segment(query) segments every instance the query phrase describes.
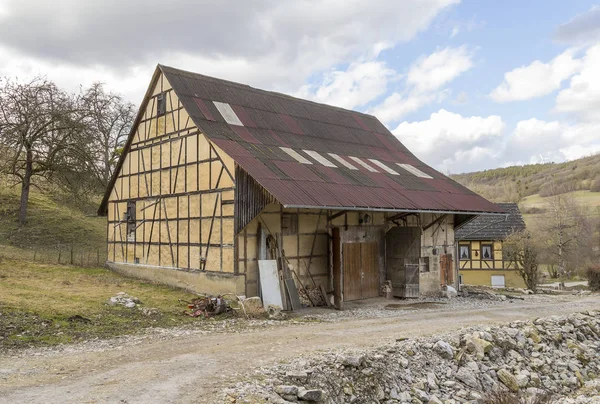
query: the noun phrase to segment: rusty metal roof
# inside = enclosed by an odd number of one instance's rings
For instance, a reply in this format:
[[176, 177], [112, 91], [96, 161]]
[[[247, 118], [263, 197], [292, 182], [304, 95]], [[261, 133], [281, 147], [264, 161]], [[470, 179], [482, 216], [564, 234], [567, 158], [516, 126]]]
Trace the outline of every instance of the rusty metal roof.
[[[261, 90], [245, 85], [192, 73], [161, 65], [160, 69], [166, 77], [196, 125], [213, 142], [233, 158], [240, 167], [248, 173], [283, 205], [297, 207], [358, 208], [384, 210], [419, 210], [469, 212], [502, 213], [502, 209], [423, 163], [417, 158], [374, 116], [295, 98], [278, 93]], [[398, 164], [408, 164], [433, 178], [418, 177]], [[331, 162], [336, 167], [327, 167], [304, 150], [315, 152]], [[336, 154], [358, 170], [349, 168], [328, 154]], [[299, 160], [280, 148], [291, 149], [301, 155], [304, 159]], [[375, 159], [392, 170], [386, 170], [369, 159]]]
[[[249, 86], [159, 65], [152, 79], [155, 83], [160, 72], [165, 75], [195, 124], [206, 137], [233, 158], [235, 162], [285, 207], [303, 207], [395, 211], [420, 211], [492, 214], [503, 213], [502, 209], [423, 163], [417, 158], [374, 116], [296, 98], [282, 94], [253, 88]], [[106, 214], [108, 199], [123, 160], [130, 147], [133, 136], [132, 132], [99, 209], [99, 214]], [[146, 104], [149, 97], [149, 89], [144, 100]]]

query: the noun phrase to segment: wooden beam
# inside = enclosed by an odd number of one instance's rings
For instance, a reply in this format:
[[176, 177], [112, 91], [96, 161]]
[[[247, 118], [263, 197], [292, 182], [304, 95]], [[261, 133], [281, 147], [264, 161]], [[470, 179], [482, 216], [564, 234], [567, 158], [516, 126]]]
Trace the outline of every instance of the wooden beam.
[[438, 223], [444, 219], [447, 215], [448, 214], [443, 214], [441, 215], [430, 223], [424, 227], [423, 226], [423, 231], [425, 231], [434, 225]]
[[330, 216], [328, 216], [327, 220], [330, 221], [331, 221], [349, 212], [348, 210], [344, 210], [344, 211], [339, 212]]
[[405, 213], [400, 213], [393, 216], [387, 218], [387, 221], [395, 221], [406, 217], [412, 215], [416, 215], [416, 213], [410, 212], [403, 212]]

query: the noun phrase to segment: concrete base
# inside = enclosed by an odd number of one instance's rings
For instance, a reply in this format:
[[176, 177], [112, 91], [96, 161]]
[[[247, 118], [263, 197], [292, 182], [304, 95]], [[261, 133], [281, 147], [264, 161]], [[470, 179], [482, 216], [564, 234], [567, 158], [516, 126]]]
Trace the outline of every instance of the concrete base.
[[514, 270], [506, 269], [506, 270], [470, 269], [459, 270], [459, 273], [462, 277], [462, 284], [473, 285], [491, 286], [491, 275], [503, 275], [505, 278], [505, 286], [515, 288], [524, 288], [525, 284], [521, 276]]
[[196, 293], [215, 295], [230, 293], [234, 293], [237, 295], [244, 295], [245, 291], [245, 277], [242, 275], [224, 274], [212, 272], [188, 272], [170, 268], [134, 264], [107, 262], [107, 266], [114, 271], [126, 276], [142, 279], [184, 289]]

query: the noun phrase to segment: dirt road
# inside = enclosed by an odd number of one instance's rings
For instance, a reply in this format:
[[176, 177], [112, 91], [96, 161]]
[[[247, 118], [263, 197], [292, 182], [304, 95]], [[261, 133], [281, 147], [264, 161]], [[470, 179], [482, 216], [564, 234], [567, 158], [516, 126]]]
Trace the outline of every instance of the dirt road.
[[344, 346], [365, 346], [378, 344], [399, 338], [436, 334], [466, 326], [507, 322], [518, 319], [524, 319], [596, 309], [600, 309], [600, 295], [582, 298], [568, 297], [557, 299], [556, 304], [523, 302], [482, 309], [420, 311], [406, 312], [396, 317], [386, 318], [346, 320], [332, 323], [309, 323], [291, 326], [280, 326], [240, 333], [185, 336], [152, 340], [140, 345], [118, 346], [108, 352], [92, 352], [80, 351], [50, 355], [30, 356], [22, 358], [0, 357], [0, 403], [205, 403], [216, 402], [216, 393], [242, 376], [251, 374], [256, 367], [275, 363], [302, 354]]

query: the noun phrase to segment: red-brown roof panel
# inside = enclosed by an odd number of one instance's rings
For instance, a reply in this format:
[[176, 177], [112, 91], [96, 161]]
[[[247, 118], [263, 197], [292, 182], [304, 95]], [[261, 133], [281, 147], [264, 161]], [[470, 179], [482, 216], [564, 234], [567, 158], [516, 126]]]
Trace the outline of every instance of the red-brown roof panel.
[[[199, 130], [226, 153], [281, 203], [287, 206], [307, 206], [335, 208], [357, 208], [391, 210], [417, 210], [503, 213], [498, 206], [477, 195], [421, 162], [373, 116], [295, 98], [285, 95], [256, 89], [245, 85], [187, 72], [164, 66], [159, 66]], [[227, 124], [214, 105], [214, 101], [229, 104], [243, 126]], [[412, 165], [435, 179], [420, 178], [400, 167], [396, 163]], [[281, 147], [291, 148], [313, 164], [302, 164], [283, 151]], [[400, 175], [389, 174], [368, 159], [377, 159]], [[339, 155], [358, 170], [354, 170], [333, 159], [328, 153]], [[372, 172], [346, 156], [355, 156], [378, 172]], [[304, 150], [316, 152], [336, 167], [325, 167], [330, 164], [318, 159], [319, 155], [303, 153]]]

